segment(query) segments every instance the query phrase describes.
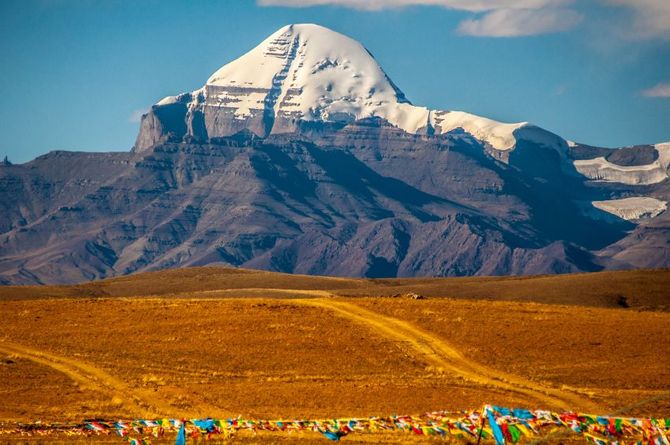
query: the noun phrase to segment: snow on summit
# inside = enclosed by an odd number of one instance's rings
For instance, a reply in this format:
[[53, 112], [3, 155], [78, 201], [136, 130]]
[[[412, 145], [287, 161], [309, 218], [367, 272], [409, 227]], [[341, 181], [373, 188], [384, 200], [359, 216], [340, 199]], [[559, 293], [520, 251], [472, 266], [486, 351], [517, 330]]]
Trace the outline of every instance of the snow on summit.
[[[438, 134], [461, 128], [495, 149], [511, 150], [516, 142], [514, 132], [527, 124], [505, 124], [463, 112], [432, 110], [411, 104], [389, 78], [370, 53], [361, 43], [339, 33], [315, 24], [295, 24], [282, 27], [249, 52], [219, 69], [210, 77], [203, 88], [187, 95], [165, 98], [156, 105], [167, 105], [186, 101], [191, 112], [203, 112], [209, 136], [223, 136], [246, 128], [260, 135], [293, 132], [300, 121], [314, 121], [347, 123], [370, 117], [379, 117], [410, 133], [434, 132]], [[236, 121], [223, 127], [211, 123], [231, 119]]]
[[[407, 102], [400, 91], [393, 85], [374, 59], [360, 43], [343, 35], [317, 25], [289, 25], [276, 32], [255, 48], [240, 58], [226, 65], [213, 74], [207, 82], [207, 87], [250, 87], [264, 90], [270, 89], [275, 112], [298, 113], [304, 119], [312, 120], [319, 119], [336, 121], [346, 119], [350, 116], [358, 118], [367, 117], [384, 108]], [[249, 98], [249, 107], [263, 107], [266, 97]], [[424, 126], [427, 118], [427, 109], [418, 117]], [[218, 95], [221, 100], [227, 100], [226, 93]]]

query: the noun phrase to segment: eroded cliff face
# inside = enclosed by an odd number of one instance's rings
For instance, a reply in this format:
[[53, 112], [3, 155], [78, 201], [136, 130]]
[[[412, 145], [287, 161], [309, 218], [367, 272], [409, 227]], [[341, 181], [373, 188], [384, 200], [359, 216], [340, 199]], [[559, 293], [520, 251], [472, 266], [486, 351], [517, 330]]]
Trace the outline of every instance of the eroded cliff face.
[[[669, 181], [644, 186], [592, 181], [569, 168], [571, 161], [553, 147], [528, 141], [517, 143], [506, 164], [490, 154], [490, 148], [462, 129], [439, 135], [410, 134], [376, 117], [344, 125], [313, 123], [296, 132], [260, 138], [246, 128], [232, 136], [200, 142], [170, 142], [171, 134], [142, 152], [107, 154], [57, 152], [25, 164], [0, 166], [2, 202], [11, 204], [0, 220], [0, 273], [4, 283], [72, 282], [149, 270], [195, 265], [222, 264], [287, 272], [375, 277], [558, 273], [598, 270], [605, 268], [668, 267], [667, 214], [661, 207], [670, 197]], [[630, 206], [637, 202], [654, 210], [641, 212]], [[579, 158], [582, 150], [573, 146], [570, 153]], [[652, 160], [649, 153], [637, 156]]]
[[[71, 282], [163, 268], [211, 264], [221, 264], [300, 273], [380, 277], [397, 276], [560, 273], [636, 266], [634, 262], [598, 254], [616, 242], [625, 247], [626, 232], [636, 226], [625, 220], [594, 218], [583, 212], [577, 202], [585, 198], [602, 200], [620, 192], [594, 187], [578, 175], [564, 173], [561, 159], [551, 147], [519, 146], [513, 166], [494, 159], [477, 139], [462, 131], [436, 136], [409, 134], [380, 120], [366, 120], [339, 128], [312, 127], [309, 134], [286, 134], [260, 138], [245, 130], [233, 136], [206, 143], [162, 142], [144, 151], [113, 156], [81, 154], [56, 155], [57, 162], [74, 162], [86, 167], [82, 169], [53, 168], [54, 154], [23, 165], [0, 169], [2, 179], [22, 186], [39, 181], [51, 187], [70, 187], [67, 198], [52, 204], [53, 193], [22, 197], [35, 210], [4, 224], [0, 265], [3, 283]], [[85, 171], [98, 172], [94, 183], [86, 179]]]

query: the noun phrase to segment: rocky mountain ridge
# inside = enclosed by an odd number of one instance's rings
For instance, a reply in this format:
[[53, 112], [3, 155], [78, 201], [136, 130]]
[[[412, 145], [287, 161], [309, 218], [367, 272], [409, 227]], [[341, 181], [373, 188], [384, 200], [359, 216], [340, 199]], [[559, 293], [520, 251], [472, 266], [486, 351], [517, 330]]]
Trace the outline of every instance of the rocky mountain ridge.
[[0, 282], [4, 284], [67, 283], [172, 267], [221, 264], [296, 273], [374, 277], [530, 274], [559, 273], [625, 268], [654, 268], [670, 266], [670, 218], [666, 209], [670, 194], [668, 175], [670, 143], [611, 150], [574, 143], [528, 123], [504, 124], [462, 112], [433, 110], [412, 105], [360, 43], [316, 25], [290, 25], [277, 31], [251, 52], [214, 73], [201, 90], [161, 99], [143, 118], [135, 147], [128, 153], [52, 152], [23, 165], [0, 164]]

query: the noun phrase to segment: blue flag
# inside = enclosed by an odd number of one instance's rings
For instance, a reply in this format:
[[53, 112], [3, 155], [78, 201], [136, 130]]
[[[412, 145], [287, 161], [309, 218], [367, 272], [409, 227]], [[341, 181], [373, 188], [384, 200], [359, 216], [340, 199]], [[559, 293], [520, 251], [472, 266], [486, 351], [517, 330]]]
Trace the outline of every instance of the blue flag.
[[186, 423], [182, 423], [176, 439], [175, 445], [186, 445], [185, 424]]
[[334, 441], [338, 441], [340, 440], [340, 436], [337, 434], [333, 432], [329, 431], [325, 430], [327, 431], [323, 431], [324, 436], [330, 440]]
[[486, 409], [490, 426], [497, 444], [498, 445], [505, 445], [505, 439], [502, 431], [499, 426], [496, 422], [493, 414], [490, 409]]

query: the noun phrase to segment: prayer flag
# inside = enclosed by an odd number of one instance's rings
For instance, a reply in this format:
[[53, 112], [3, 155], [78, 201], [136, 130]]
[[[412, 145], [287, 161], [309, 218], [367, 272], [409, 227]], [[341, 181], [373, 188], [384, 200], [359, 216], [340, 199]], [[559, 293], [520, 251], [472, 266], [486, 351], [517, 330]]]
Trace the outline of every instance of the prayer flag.
[[182, 423], [178, 434], [176, 440], [175, 445], [186, 445], [185, 423]]

